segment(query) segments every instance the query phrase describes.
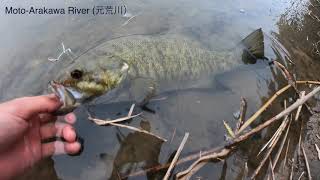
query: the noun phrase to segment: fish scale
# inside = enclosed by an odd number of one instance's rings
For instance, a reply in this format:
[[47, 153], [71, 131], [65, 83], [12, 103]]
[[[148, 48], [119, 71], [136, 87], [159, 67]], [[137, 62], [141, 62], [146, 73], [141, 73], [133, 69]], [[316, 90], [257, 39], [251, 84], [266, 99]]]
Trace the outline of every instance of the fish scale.
[[[131, 66], [135, 66], [138, 70], [137, 75], [142, 76], [150, 77], [156, 80], [167, 80], [169, 76], [172, 79], [197, 79], [201, 74], [216, 73], [213, 68], [223, 70], [227, 70], [232, 68], [240, 62], [233, 58], [232, 60], [226, 58], [237, 57], [231, 54], [234, 52], [219, 52], [225, 55], [219, 56], [215, 56], [215, 52], [201, 49], [196, 46], [192, 46], [194, 43], [183, 40], [175, 40], [142, 38], [133, 42], [117, 42], [117, 46], [121, 46], [121, 52], [118, 48], [114, 49], [114, 53], [126, 61]], [[188, 75], [188, 77], [183, 78], [183, 76]]]

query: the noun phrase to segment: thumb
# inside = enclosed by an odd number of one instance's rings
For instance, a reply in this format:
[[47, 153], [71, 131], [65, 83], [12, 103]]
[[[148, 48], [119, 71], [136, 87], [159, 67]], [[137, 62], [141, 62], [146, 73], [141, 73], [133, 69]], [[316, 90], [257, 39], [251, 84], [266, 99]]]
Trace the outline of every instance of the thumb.
[[25, 97], [16, 99], [9, 102], [6, 106], [8, 107], [12, 114], [16, 115], [24, 119], [27, 119], [31, 117], [36, 114], [45, 113], [51, 113], [57, 110], [61, 105], [61, 103], [58, 98], [53, 94], [49, 94], [51, 95], [46, 95], [29, 97]]

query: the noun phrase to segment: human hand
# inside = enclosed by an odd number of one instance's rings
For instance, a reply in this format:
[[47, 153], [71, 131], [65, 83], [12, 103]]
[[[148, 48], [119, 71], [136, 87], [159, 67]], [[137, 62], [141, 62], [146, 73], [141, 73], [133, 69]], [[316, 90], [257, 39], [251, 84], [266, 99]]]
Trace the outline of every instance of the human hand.
[[[0, 104], [0, 171], [1, 169], [0, 179], [8, 179], [12, 178], [37, 162], [43, 158], [58, 154], [74, 154], [79, 152], [81, 148], [80, 143], [76, 141], [76, 133], [72, 126], [76, 119], [74, 114], [69, 114], [65, 116], [65, 122], [57, 122], [57, 118], [51, 114], [61, 106], [60, 100], [53, 94], [51, 95], [19, 98]], [[62, 137], [66, 142], [58, 141], [46, 143], [41, 143], [41, 141], [55, 137]]]

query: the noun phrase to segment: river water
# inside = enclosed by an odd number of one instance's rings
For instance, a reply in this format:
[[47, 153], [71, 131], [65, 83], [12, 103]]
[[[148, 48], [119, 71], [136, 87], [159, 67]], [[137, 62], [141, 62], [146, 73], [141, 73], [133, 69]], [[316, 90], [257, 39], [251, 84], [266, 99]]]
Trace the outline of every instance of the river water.
[[[3, 101], [21, 96], [43, 94], [46, 90], [48, 81], [64, 68], [57, 63], [50, 63], [47, 58], [57, 58], [62, 50], [62, 45], [72, 50], [72, 55], [63, 55], [60, 61], [69, 61], [76, 58], [107, 41], [119, 37], [137, 35], [146, 35], [151, 36], [173, 34], [187, 37], [199, 43], [208, 50], [222, 51], [233, 48], [248, 34], [259, 27], [265, 32], [265, 56], [269, 59], [276, 59], [285, 65], [300, 80], [319, 80], [320, 54], [318, 49], [320, 45], [320, 2], [316, 0], [291, 1], [287, 0], [257, 0], [253, 1], [237, 0], [173, 0], [155, 1], [135, 0], [131, 1], [75, 0], [70, 1], [30, 0], [28, 1], [4, 1], [1, 5], [0, 28], [2, 39], [0, 46], [0, 73], [0, 99]], [[181, 156], [185, 156], [212, 148], [224, 142], [226, 131], [223, 125], [223, 119], [234, 128], [236, 123], [233, 116], [238, 111], [241, 97], [245, 97], [248, 103], [247, 116], [253, 114], [276, 90], [285, 85], [286, 81], [278, 71], [266, 61], [259, 60], [256, 64], [243, 65], [230, 71], [219, 74], [213, 78], [214, 88], [205, 90], [179, 91], [159, 95], [160, 100], [151, 101], [149, 106], [157, 112], [153, 113], [145, 112], [142, 117], [136, 118], [126, 123], [133, 126], [146, 128], [170, 141], [165, 144], [149, 136], [123, 129], [112, 127], [99, 127], [88, 121], [85, 107], [97, 117], [104, 118], [115, 118], [125, 115], [130, 107], [130, 102], [113, 102], [81, 107], [75, 111], [78, 120], [75, 126], [79, 135], [84, 141], [84, 151], [78, 156], [58, 156], [46, 159], [17, 179], [63, 179], [67, 180], [80, 179], [118, 179], [134, 172], [165, 163], [169, 160], [177, 149], [185, 132], [189, 132], [190, 136]], [[247, 162], [250, 174], [259, 163], [262, 157], [255, 157], [261, 146], [275, 132], [273, 127], [251, 138], [248, 143], [243, 144], [233, 155], [224, 162], [210, 163], [200, 170], [193, 178], [212, 179], [241, 179]], [[31, 6], [53, 8], [66, 8], [70, 6], [89, 8], [101, 5], [126, 5], [127, 14], [105, 15], [21, 15], [5, 14], [5, 6], [22, 7], [27, 8]], [[129, 178], [130, 179], [160, 179], [166, 171], [156, 171]], [[279, 100], [258, 120], [262, 121], [281, 110], [282, 106]], [[284, 170], [277, 170], [276, 175], [284, 178], [288, 176], [289, 166]], [[299, 126], [291, 131], [292, 142], [296, 143]], [[191, 162], [175, 167], [174, 174], [188, 167]], [[267, 171], [263, 171], [258, 179], [266, 178]], [[316, 169], [312, 171], [315, 178], [319, 176]], [[288, 93], [282, 100], [293, 95]], [[292, 146], [293, 152], [297, 148]]]

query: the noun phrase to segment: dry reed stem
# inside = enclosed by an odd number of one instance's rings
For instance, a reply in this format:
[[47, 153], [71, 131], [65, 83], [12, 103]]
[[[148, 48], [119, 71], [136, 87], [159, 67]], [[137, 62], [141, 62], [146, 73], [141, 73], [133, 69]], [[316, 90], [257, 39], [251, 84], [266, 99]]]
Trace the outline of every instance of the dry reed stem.
[[237, 133], [242, 125], [244, 124], [244, 121], [246, 116], [247, 106], [247, 102], [245, 98], [243, 97], [241, 97], [240, 108], [240, 114], [238, 122], [236, 128], [235, 132]]
[[276, 166], [281, 154], [285, 143], [287, 138], [290, 127], [292, 121], [290, 118], [289, 124], [287, 128], [286, 132], [283, 139], [282, 140], [281, 144], [276, 155], [274, 159], [274, 160], [273, 166], [274, 164], [273, 169], [274, 170]]
[[316, 145], [318, 144], [314, 144], [318, 155], [318, 160], [320, 160], [320, 150], [318, 146]]
[[[295, 79], [292, 75], [286, 68], [285, 66], [280, 63], [276, 61], [274, 61], [274, 63], [281, 71], [283, 75], [286, 79], [287, 80], [289, 85], [291, 85], [296, 92], [299, 95], [300, 99], [302, 95], [300, 91], [298, 90]], [[313, 111], [312, 110], [308, 104], [307, 102], [305, 105], [311, 114], [313, 114]], [[301, 112], [301, 107], [300, 110]], [[298, 110], [299, 112], [299, 109]]]
[[125, 128], [142, 133], [153, 136], [161, 140], [162, 141], [166, 142], [167, 140], [159, 136], [145, 130], [130, 126], [117, 123], [120, 122], [125, 121], [141, 115], [143, 113], [140, 113], [136, 115], [132, 115], [133, 109], [134, 111], [135, 104], [132, 104], [132, 105], [129, 111], [127, 116], [125, 117], [120, 118], [113, 120], [104, 120], [91, 117], [91, 115], [87, 112], [89, 117], [87, 118], [92, 121], [96, 124], [100, 126], [111, 125], [119, 127]]
[[298, 152], [297, 150], [298, 156], [298, 165], [300, 163], [299, 158], [301, 155], [301, 147], [302, 137], [303, 125], [303, 121], [301, 121], [301, 125], [300, 130], [298, 144]]
[[[296, 117], [295, 115], [295, 121], [297, 121], [301, 112], [302, 108], [302, 105], [298, 107], [300, 108], [297, 109]], [[305, 96], [305, 91], [302, 91], [299, 96], [301, 97]]]
[[[202, 151], [202, 156], [212, 155], [214, 158], [227, 156], [231, 152], [221, 152], [224, 150], [229, 148], [229, 149], [237, 144], [246, 140], [254, 134], [262, 130], [285, 115], [298, 107], [302, 102], [302, 104], [310, 98], [319, 91], [319, 89], [315, 89], [301, 100], [294, 103], [284, 112], [279, 113], [278, 115], [261, 124], [247, 132], [242, 135], [239, 135], [231, 141], [223, 144], [224, 145], [214, 148], [207, 151]], [[247, 127], [263, 112], [264, 112], [267, 107], [281, 94], [291, 87], [289, 84], [275, 93], [257, 112], [246, 121], [242, 127], [242, 131]], [[145, 174], [146, 172], [157, 171], [164, 169], [169, 167], [169, 163], [157, 166], [131, 173], [127, 175], [123, 176], [123, 178], [131, 177]], [[181, 159], [177, 162], [177, 165], [199, 158], [198, 152], [188, 156]], [[320, 81], [297, 81], [296, 84], [311, 84], [320, 85]], [[215, 156], [211, 154], [217, 154]]]
[[312, 180], [310, 168], [307, 156], [305, 152], [304, 146], [302, 142], [301, 146], [304, 158], [307, 170], [308, 178], [308, 180]]
[[283, 65], [277, 61], [273, 61], [276, 66], [281, 70], [281, 72], [291, 86], [292, 86], [296, 89], [295, 79], [293, 77], [290, 72], [286, 69], [284, 65]]
[[[252, 122], [268, 108], [276, 98], [287, 90], [292, 86], [290, 85], [286, 85], [286, 86], [277, 91], [262, 107], [247, 120], [241, 127], [237, 133], [238, 134], [239, 134], [249, 126], [250, 126]], [[320, 82], [318, 81], [296, 81], [296, 84], [311, 84], [320, 85]]]
[[286, 167], [287, 157], [290, 145], [290, 136], [288, 139], [287, 148], [286, 148], [284, 160], [282, 168], [284, 170], [285, 165]]
[[176, 177], [180, 180], [182, 179], [183, 180], [187, 178], [185, 177], [189, 177], [191, 176], [196, 172], [195, 169], [199, 170], [200, 168], [198, 167], [203, 167], [207, 162], [205, 161], [209, 161], [215, 159], [222, 158], [228, 155], [232, 152], [232, 149], [229, 149], [225, 148], [218, 152], [217, 152], [204, 156], [203, 156], [194, 162], [189, 168], [184, 171], [178, 173]]
[[287, 126], [288, 120], [287, 120], [288, 118], [288, 114], [284, 119], [283, 121], [277, 130], [274, 134], [270, 139], [263, 147], [259, 152], [257, 155], [258, 157], [267, 147], [270, 148], [278, 141], [279, 136], [281, 136], [281, 134], [286, 126]]
[[145, 130], [134, 127], [121, 124], [115, 123], [108, 123], [114, 126], [116, 126], [129, 129], [135, 131], [149, 135], [153, 136], [157, 138], [162, 141], [166, 142], [167, 140], [159, 136]]
[[289, 175], [290, 178], [288, 179], [293, 180], [293, 176], [294, 162], [294, 158], [293, 156], [291, 166], [290, 177]]
[[224, 121], [223, 122], [223, 123], [227, 131], [228, 135], [232, 138], [236, 137], [235, 136], [235, 135], [231, 127]]
[[[275, 139], [275, 141], [269, 149], [264, 157], [257, 168], [256, 169], [251, 177], [251, 179], [255, 179], [255, 178], [259, 173], [261, 169], [264, 165], [267, 160], [270, 156], [277, 143], [281, 136], [281, 134], [283, 131], [282, 129], [281, 132]], [[284, 128], [283, 129], [288, 126], [289, 120], [286, 118], [281, 125], [284, 124]], [[287, 128], [287, 133], [289, 129], [290, 128]], [[281, 128], [280, 126], [279, 130]]]
[[208, 163], [206, 162], [202, 162], [198, 164], [197, 165], [197, 166], [192, 169], [188, 175], [184, 176], [181, 178], [177, 178], [177, 180], [187, 180], [191, 179], [192, 176], [197, 172], [204, 166]]
[[299, 177], [298, 180], [300, 180], [301, 179], [305, 172], [303, 171]]
[[128, 120], [141, 115], [143, 113], [140, 113], [132, 116], [128, 116], [120, 118], [113, 120], [105, 120], [89, 117], [88, 119], [92, 121], [96, 124], [100, 126], [104, 126], [109, 125], [113, 123], [117, 123]]
[[245, 162], [245, 166], [244, 173], [242, 179], [243, 180], [245, 180], [247, 178], [249, 170], [248, 168], [248, 164], [249, 163]]
[[[288, 116], [288, 114], [284, 119], [283, 121], [277, 130], [267, 143], [263, 146], [257, 155], [258, 157], [267, 147], [269, 148], [274, 144], [276, 139], [277, 139], [278, 136], [280, 136], [283, 130], [287, 124], [286, 125]], [[287, 104], [285, 100], [284, 102], [284, 107], [286, 110], [287, 106]]]
[[122, 117], [114, 120], [107, 119], [105, 120], [94, 118], [92, 118], [89, 114], [89, 118], [88, 119], [92, 121], [96, 124], [100, 126], [103, 126], [108, 125], [112, 123], [117, 123], [128, 120], [141, 115], [143, 113], [135, 114], [137, 115], [132, 115], [135, 105], [136, 104], [132, 104], [129, 111], [127, 116], [126, 117]]
[[186, 170], [179, 173], [178, 173], [177, 177], [181, 177], [187, 175], [191, 171], [194, 166], [195, 168], [197, 164], [203, 161], [213, 160], [213, 159], [224, 157], [230, 154], [232, 150], [232, 146], [233, 147], [237, 144], [247, 139], [252, 135], [260, 131], [274, 122], [287, 115], [304, 103], [313, 96], [320, 91], [320, 86], [314, 89], [308, 94], [302, 98], [299, 99], [294, 103], [286, 109], [275, 116], [274, 117], [259, 125], [255, 128], [248, 132], [233, 139], [223, 147], [217, 152], [204, 156], [200, 158], [195, 162]]
[[176, 133], [176, 128], [174, 128], [170, 141], [170, 145], [172, 143]]
[[272, 180], [275, 180], [275, 176], [273, 168], [274, 166], [272, 162], [270, 155], [269, 157], [269, 166], [271, 174]]
[[185, 144], [189, 136], [189, 132], [185, 133], [184, 137], [174, 157], [163, 179], [164, 180], [168, 180], [171, 174], [171, 172], [175, 165], [181, 153], [181, 151], [182, 151]]

